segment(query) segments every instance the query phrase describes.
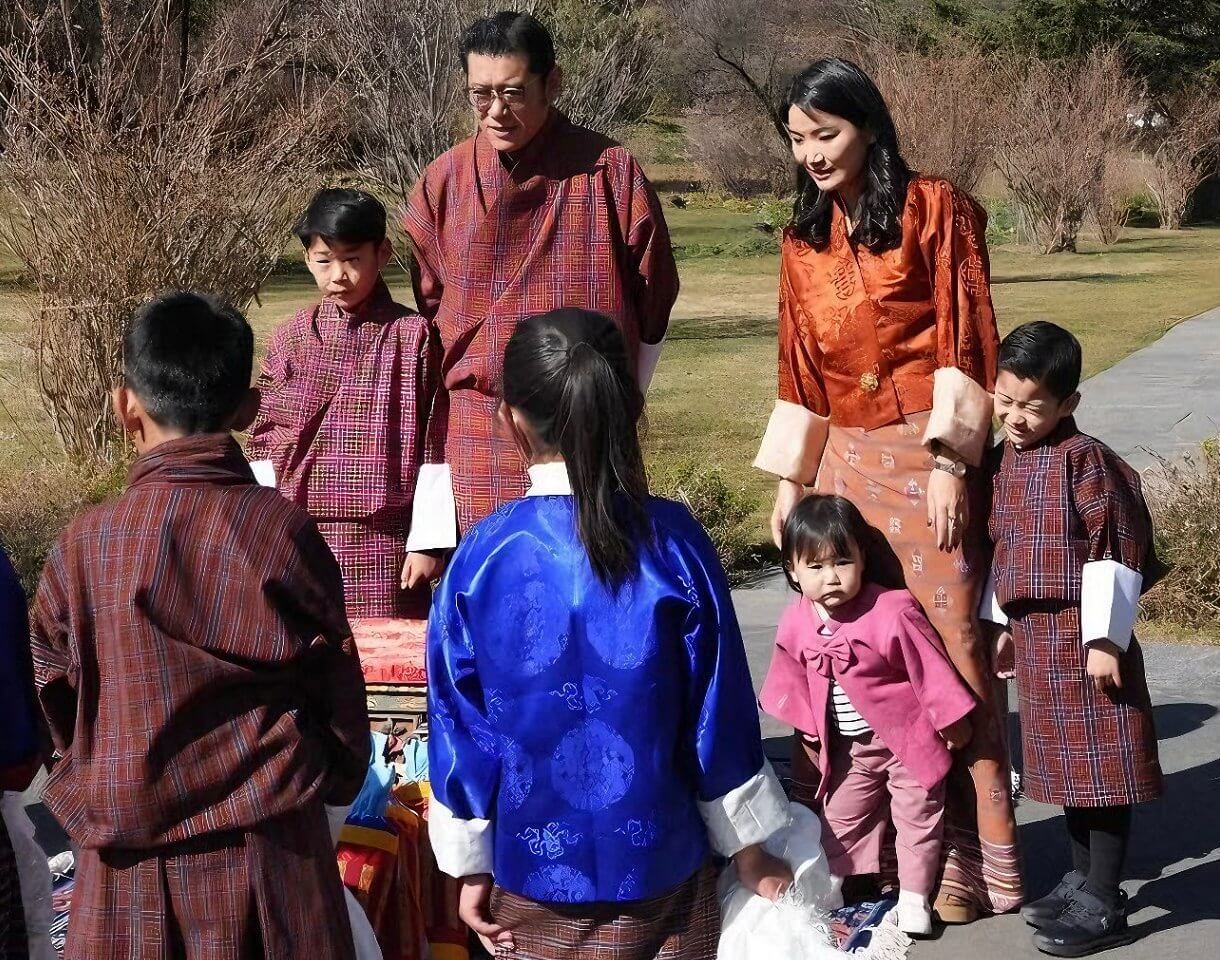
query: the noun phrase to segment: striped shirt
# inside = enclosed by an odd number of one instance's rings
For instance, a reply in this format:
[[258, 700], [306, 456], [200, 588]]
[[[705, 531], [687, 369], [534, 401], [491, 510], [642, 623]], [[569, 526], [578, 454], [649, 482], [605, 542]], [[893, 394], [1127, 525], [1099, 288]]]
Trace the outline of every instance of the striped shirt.
[[849, 737], [858, 737], [872, 732], [872, 728], [860, 714], [838, 682], [832, 680], [831, 691], [831, 716], [836, 729], [841, 735]]

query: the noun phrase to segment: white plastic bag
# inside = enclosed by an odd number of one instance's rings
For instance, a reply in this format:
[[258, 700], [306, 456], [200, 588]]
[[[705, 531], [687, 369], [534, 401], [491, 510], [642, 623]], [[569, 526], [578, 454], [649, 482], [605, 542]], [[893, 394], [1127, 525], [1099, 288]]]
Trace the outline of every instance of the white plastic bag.
[[34, 827], [27, 813], [20, 793], [4, 792], [0, 807], [16, 860], [23, 910], [27, 931], [28, 957], [32, 960], [56, 960], [57, 955], [50, 939], [50, 928], [54, 918], [51, 875], [46, 856], [36, 841]]
[[717, 960], [841, 960], [842, 956], [833, 944], [828, 925], [828, 913], [841, 904], [837, 883], [831, 878], [826, 857], [820, 844], [821, 824], [814, 813], [800, 804], [790, 804], [790, 825], [763, 844], [769, 852], [785, 861], [793, 868], [794, 884], [779, 901], [773, 902], [752, 893], [739, 884], [735, 867], [730, 866], [721, 877], [719, 888], [722, 928]]

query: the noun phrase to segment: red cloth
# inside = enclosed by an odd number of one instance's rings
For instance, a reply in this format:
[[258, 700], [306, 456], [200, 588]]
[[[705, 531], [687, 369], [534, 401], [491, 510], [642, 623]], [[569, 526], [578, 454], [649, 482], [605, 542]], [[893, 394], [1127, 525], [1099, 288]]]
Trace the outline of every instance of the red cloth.
[[1140, 644], [1134, 640], [1121, 658], [1122, 689], [1099, 694], [1087, 676], [1080, 623], [1081, 578], [1085, 562], [1110, 559], [1144, 574], [1146, 584], [1159, 568], [1152, 547], [1151, 520], [1140, 490], [1139, 475], [1099, 441], [1079, 432], [1070, 418], [1040, 446], [1022, 451], [1005, 442], [996, 473], [990, 527], [995, 546], [993, 573], [997, 598], [1010, 618], [1014, 640], [1026, 793], [1038, 802], [1076, 806], [1129, 804], [1157, 798], [1164, 788]]
[[840, 426], [874, 429], [932, 408], [933, 374], [938, 367], [954, 367], [990, 391], [994, 384], [999, 341], [989, 288], [989, 266], [985, 244], [986, 213], [965, 193], [943, 180], [917, 176], [910, 185], [902, 221], [902, 244], [878, 256], [849, 242], [845, 219], [836, 208], [827, 245], [818, 250], [786, 232], [781, 249], [779, 399], [800, 405]]
[[660, 203], [637, 162], [620, 145], [555, 113], [531, 143], [509, 162], [480, 135], [463, 142], [432, 162], [411, 196], [404, 222], [415, 252], [413, 276], [418, 309], [435, 324], [444, 347], [443, 378], [450, 395], [447, 459], [451, 465], [461, 527], [465, 529], [526, 489], [525, 465], [510, 442], [496, 435], [493, 424], [500, 396], [504, 347], [523, 318], [560, 307], [582, 307], [606, 313], [619, 323], [634, 359], [640, 342], [657, 343], [663, 338], [678, 290], [677, 273]]
[[118, 500], [86, 512], [69, 525], [51, 552], [35, 602], [31, 641], [40, 698], [61, 758], [51, 774], [43, 799], [76, 844], [87, 849], [119, 847], [149, 850], [211, 833], [249, 829], [319, 798], [341, 803], [353, 799], [366, 776], [369, 736], [362, 675], [345, 617], [339, 569], [308, 515], [274, 491], [257, 485], [239, 446], [229, 435], [202, 435], [166, 442], [135, 461], [127, 490]]
[[423, 620], [404, 620], [379, 619], [354, 622], [353, 628], [366, 683], [397, 683], [421, 685], [426, 684], [425, 649], [427, 623]]
[[759, 698], [763, 711], [819, 739], [821, 781], [818, 798], [824, 795], [832, 773], [830, 743], [832, 738], [828, 710], [832, 680], [837, 680], [855, 708], [916, 781], [930, 791], [946, 777], [952, 758], [939, 732], [969, 714], [976, 701], [950, 663], [942, 643], [912, 595], [907, 590], [886, 590], [868, 583], [849, 606], [833, 615], [827, 626], [830, 636], [820, 634], [811, 603], [803, 598], [788, 609], [780, 621], [772, 663]]
[[439, 343], [431, 338], [426, 320], [393, 300], [384, 282], [379, 282], [369, 300], [349, 314], [328, 298], [279, 327], [271, 339], [258, 382], [262, 403], [247, 446], [252, 459], [272, 461], [280, 490], [317, 519], [342, 568], [349, 617], [402, 617], [427, 606], [427, 590], [412, 602], [398, 588], [416, 481], [421, 464], [444, 462], [445, 399], [440, 384]]

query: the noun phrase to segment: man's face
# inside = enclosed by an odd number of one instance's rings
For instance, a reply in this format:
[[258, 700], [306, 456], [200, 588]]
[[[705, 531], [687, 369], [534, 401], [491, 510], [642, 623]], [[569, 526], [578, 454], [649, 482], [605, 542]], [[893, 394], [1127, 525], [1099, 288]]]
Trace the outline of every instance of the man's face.
[[1061, 401], [1039, 381], [1019, 377], [1007, 370], [1000, 370], [996, 380], [994, 398], [994, 411], [1008, 440], [1019, 449], [1031, 448], [1052, 433], [1062, 420], [1074, 412], [1079, 401], [1079, 393], [1075, 393]]
[[471, 102], [479, 118], [480, 128], [496, 150], [512, 154], [521, 151], [537, 134], [548, 118], [552, 101], [558, 93], [560, 72], [557, 66], [546, 79], [530, 72], [527, 56], [514, 53], [499, 57], [472, 53], [467, 56], [467, 87]]

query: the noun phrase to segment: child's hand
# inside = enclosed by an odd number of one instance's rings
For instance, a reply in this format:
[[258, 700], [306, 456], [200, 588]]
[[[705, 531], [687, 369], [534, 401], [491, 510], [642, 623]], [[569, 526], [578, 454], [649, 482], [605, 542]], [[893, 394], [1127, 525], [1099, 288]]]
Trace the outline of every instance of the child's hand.
[[939, 732], [949, 750], [954, 751], [960, 750], [969, 743], [973, 735], [973, 729], [968, 717], [964, 717]]
[[493, 885], [493, 877], [489, 874], [479, 874], [462, 878], [460, 882], [458, 914], [461, 920], [478, 935], [490, 954], [496, 955], [496, 946], [502, 946], [511, 951], [515, 949], [511, 930], [495, 922], [490, 913], [490, 902]]
[[444, 567], [444, 561], [442, 556], [438, 554], [413, 552], [408, 554], [402, 570], [400, 585], [403, 590], [412, 590], [439, 579]]
[[1088, 645], [1086, 664], [1086, 672], [1092, 680], [1097, 692], [1104, 693], [1110, 688], [1121, 689], [1122, 685], [1121, 672], [1121, 651], [1114, 643], [1107, 639], [1098, 639]]
[[755, 844], [740, 851], [733, 857], [742, 886], [761, 897], [773, 901], [778, 899], [794, 882], [793, 870], [786, 862], [768, 853], [761, 844]]
[[994, 637], [994, 658], [995, 676], [1000, 679], [1008, 680], [1015, 676], [1015, 646], [1012, 634], [1009, 629], [997, 625]]

